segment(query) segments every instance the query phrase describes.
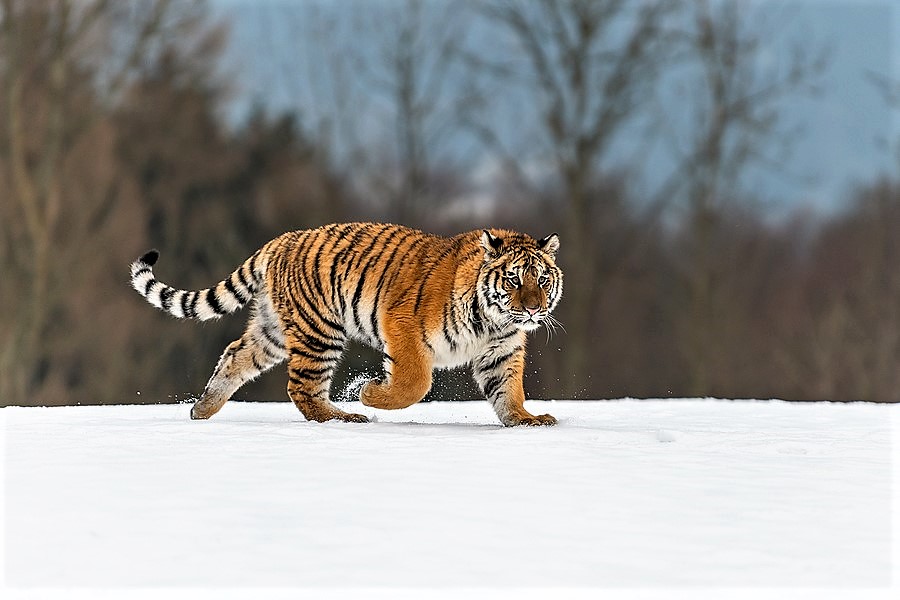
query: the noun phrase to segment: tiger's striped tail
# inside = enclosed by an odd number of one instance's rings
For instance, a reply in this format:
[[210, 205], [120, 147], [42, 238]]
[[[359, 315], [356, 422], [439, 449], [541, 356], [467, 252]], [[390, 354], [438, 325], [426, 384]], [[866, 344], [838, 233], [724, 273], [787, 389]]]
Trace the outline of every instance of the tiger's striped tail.
[[195, 291], [176, 289], [161, 282], [155, 278], [152, 268], [160, 256], [157, 250], [151, 250], [131, 264], [131, 284], [150, 304], [177, 318], [187, 318], [205, 321], [238, 311], [248, 303], [262, 286], [264, 281], [264, 265], [257, 264], [259, 251], [246, 260], [242, 265], [214, 287]]

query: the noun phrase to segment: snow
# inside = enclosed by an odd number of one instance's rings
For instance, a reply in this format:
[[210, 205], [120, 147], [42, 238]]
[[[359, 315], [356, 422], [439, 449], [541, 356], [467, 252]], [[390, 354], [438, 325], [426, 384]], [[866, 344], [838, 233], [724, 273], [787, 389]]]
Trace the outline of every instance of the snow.
[[[55, 591], [65, 597], [95, 598], [102, 589], [157, 598], [159, 588], [206, 591], [215, 598], [259, 588], [296, 597], [288, 588], [314, 588], [314, 597], [367, 588], [381, 597], [420, 597], [423, 590], [459, 598], [461, 588], [521, 589], [514, 597], [546, 597], [548, 589], [563, 588], [582, 597], [612, 596], [720, 597], [722, 588], [770, 599], [774, 589], [792, 597], [881, 597], [900, 582], [897, 555], [891, 545], [897, 530], [897, 449], [891, 439], [900, 429], [900, 405], [697, 400], [528, 401], [531, 412], [554, 414], [561, 422], [554, 428], [502, 428], [486, 402], [430, 402], [399, 411], [379, 411], [348, 402], [341, 407], [377, 418], [372, 424], [307, 423], [290, 403], [229, 403], [210, 421], [189, 421], [189, 405], [165, 405], [3, 409], [0, 413], [5, 440], [5, 592], [36, 598]], [[406, 588], [409, 596], [384, 591]]]

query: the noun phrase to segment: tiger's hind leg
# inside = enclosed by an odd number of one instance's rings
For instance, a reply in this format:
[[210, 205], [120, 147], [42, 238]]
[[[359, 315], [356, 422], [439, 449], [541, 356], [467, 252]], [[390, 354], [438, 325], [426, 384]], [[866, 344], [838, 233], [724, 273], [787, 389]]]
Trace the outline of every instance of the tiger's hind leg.
[[347, 422], [369, 422], [365, 415], [345, 412], [337, 407], [328, 400], [332, 377], [340, 358], [343, 348], [343, 344], [338, 345], [331, 342], [324, 344], [308, 338], [303, 339], [289, 335], [287, 341], [289, 358], [288, 367], [288, 383], [287, 390], [290, 398], [308, 421], [323, 422], [331, 420], [339, 420]]
[[207, 419], [214, 415], [241, 386], [284, 360], [287, 356], [283, 343], [283, 338], [279, 330], [271, 326], [265, 318], [256, 315], [251, 319], [247, 329], [241, 337], [230, 344], [223, 353], [201, 396], [192, 407], [191, 419]]

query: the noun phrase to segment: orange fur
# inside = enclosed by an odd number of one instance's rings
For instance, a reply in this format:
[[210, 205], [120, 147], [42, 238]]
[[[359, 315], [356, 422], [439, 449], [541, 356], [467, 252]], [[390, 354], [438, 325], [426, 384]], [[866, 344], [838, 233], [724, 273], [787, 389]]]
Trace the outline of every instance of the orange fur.
[[132, 284], [149, 302], [177, 317], [216, 318], [251, 303], [255, 307], [244, 335], [227, 347], [204, 391], [192, 409], [191, 418], [205, 419], [215, 414], [239, 386], [280, 362], [288, 360], [288, 395], [309, 420], [366, 421], [366, 416], [343, 412], [328, 400], [331, 379], [347, 339], [357, 339], [385, 353], [385, 379], [366, 383], [360, 393], [361, 403], [379, 409], [405, 408], [421, 400], [430, 389], [433, 368], [471, 364], [474, 378], [505, 425], [554, 424], [556, 419], [549, 415], [533, 416], [525, 410], [522, 382], [526, 333], [538, 327], [558, 303], [562, 292], [562, 274], [554, 262], [559, 243], [555, 234], [541, 240], [507, 230], [475, 231], [445, 238], [391, 224], [349, 223], [287, 233], [269, 242], [216, 287], [195, 292], [172, 288], [156, 280], [151, 269], [157, 258], [155, 251], [132, 264]]

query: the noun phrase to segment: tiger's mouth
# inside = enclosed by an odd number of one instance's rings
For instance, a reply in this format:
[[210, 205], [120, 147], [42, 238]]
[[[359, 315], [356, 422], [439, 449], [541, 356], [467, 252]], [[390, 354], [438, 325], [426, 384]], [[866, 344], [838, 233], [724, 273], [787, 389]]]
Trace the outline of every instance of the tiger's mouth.
[[539, 327], [547, 316], [547, 311], [542, 310], [537, 312], [532, 313], [525, 311], [512, 311], [514, 322], [521, 327], [527, 330], [532, 330]]

